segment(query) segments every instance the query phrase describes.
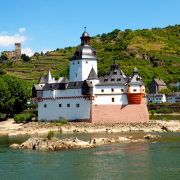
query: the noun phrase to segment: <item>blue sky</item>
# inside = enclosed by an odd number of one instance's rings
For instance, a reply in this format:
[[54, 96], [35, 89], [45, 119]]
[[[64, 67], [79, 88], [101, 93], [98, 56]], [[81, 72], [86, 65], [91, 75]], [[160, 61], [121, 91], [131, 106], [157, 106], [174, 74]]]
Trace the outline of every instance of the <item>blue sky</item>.
[[80, 37], [84, 30], [84, 26], [87, 25], [87, 31], [91, 36], [95, 36], [98, 34], [107, 33], [117, 28], [123, 31], [125, 29], [132, 29], [132, 30], [157, 27], [164, 27], [171, 25], [180, 24], [180, 12], [179, 14], [180, 1], [176, 0], [93, 0], [89, 1], [83, 0], [27, 0], [9, 0], [7, 1], [1, 0], [0, 11], [0, 51], [9, 50], [14, 50], [14, 42], [20, 42], [21, 44], [22, 52], [31, 55], [35, 52], [50, 50], [54, 50], [57, 48], [62, 48], [70, 46], [75, 46], [80, 44]]

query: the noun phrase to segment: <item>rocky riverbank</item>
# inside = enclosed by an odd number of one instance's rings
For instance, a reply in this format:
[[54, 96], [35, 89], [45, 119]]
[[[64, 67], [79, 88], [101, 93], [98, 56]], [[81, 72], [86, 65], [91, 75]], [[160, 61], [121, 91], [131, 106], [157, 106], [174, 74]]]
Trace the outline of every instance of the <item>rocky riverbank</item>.
[[[123, 137], [118, 137], [118, 139], [111, 138], [93, 138], [88, 141], [84, 141], [80, 140], [77, 138], [65, 139], [61, 140], [55, 137], [54, 136], [51, 140], [47, 140], [47, 138], [33, 137], [32, 137], [25, 142], [19, 145], [20, 144], [13, 144], [9, 147], [15, 148], [26, 149], [53, 150], [60, 150], [75, 149], [79, 149], [92, 148], [106, 144], [115, 143], [129, 143], [142, 142], [145, 140], [143, 139], [135, 139]], [[147, 138], [145, 135], [144, 139], [145, 138], [151, 139], [148, 137], [155, 138], [159, 138], [160, 136], [147, 135]]]
[[21, 126], [13, 128], [13, 127], [7, 128], [9, 127], [0, 127], [0, 135], [16, 136], [17, 135], [26, 135], [39, 134], [48, 133], [48, 131], [52, 130], [56, 132], [67, 132], [82, 133], [103, 132], [113, 133], [114, 132], [137, 131], [154, 132], [180, 132], [180, 121], [168, 121], [170, 122], [164, 121], [151, 121], [147, 122], [142, 122], [144, 123], [136, 122], [129, 123], [124, 122], [114, 123], [99, 123], [95, 124], [80, 122], [69, 122], [61, 127], [60, 123], [40, 122], [30, 122], [25, 124], [21, 124]]

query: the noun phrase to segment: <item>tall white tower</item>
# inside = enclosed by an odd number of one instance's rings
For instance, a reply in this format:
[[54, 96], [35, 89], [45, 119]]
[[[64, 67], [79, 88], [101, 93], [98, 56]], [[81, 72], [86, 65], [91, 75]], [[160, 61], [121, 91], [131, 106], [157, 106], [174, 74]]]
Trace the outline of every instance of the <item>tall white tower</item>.
[[97, 56], [97, 52], [91, 47], [90, 42], [90, 38], [91, 38], [87, 32], [86, 33], [86, 28], [85, 26], [85, 30], [81, 37], [81, 45], [76, 51], [74, 55], [70, 60], [70, 82], [75, 81], [83, 81], [87, 79], [92, 68], [93, 67], [97, 75], [97, 61], [98, 57]]

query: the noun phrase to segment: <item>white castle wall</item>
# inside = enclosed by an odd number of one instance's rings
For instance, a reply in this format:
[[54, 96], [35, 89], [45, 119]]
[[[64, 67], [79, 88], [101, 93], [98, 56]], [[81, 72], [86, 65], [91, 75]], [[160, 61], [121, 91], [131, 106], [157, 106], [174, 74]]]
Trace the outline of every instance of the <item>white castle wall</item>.
[[[44, 101], [38, 103], [38, 119], [41, 120], [59, 120], [59, 117], [62, 117], [69, 120], [82, 119], [89, 119], [90, 117], [90, 101], [84, 100], [86, 99], [81, 99], [77, 98], [79, 96], [82, 96], [81, 91], [81, 89], [68, 89], [66, 90], [61, 90], [47, 91], [43, 91], [43, 98], [50, 98], [52, 97], [56, 100], [42, 100]], [[73, 97], [77, 97], [74, 100], [73, 98], [69, 99], [56, 99], [56, 97]], [[80, 107], [76, 107], [76, 104], [79, 104]], [[67, 107], [67, 104], [70, 104], [70, 107]], [[59, 104], [61, 104], [61, 107], [59, 107]], [[46, 107], [43, 106], [46, 105]]]
[[[70, 82], [75, 81], [82, 81], [86, 79], [87, 79], [88, 76], [90, 72], [92, 67], [94, 67], [95, 72], [97, 73], [97, 60], [95, 59], [82, 59], [78, 60], [74, 60], [70, 61]], [[78, 63], [79, 61], [79, 65]], [[89, 63], [86, 63], [87, 62]]]
[[[125, 86], [97, 86], [94, 88], [95, 102], [94, 100], [93, 104], [101, 105], [99, 104], [103, 105], [104, 104], [108, 105], [111, 104], [111, 105], [115, 104], [126, 105], [128, 104], [127, 96], [126, 92], [127, 94], [127, 87]], [[115, 89], [114, 90], [114, 92], [111, 92], [111, 88]], [[101, 89], [104, 89], [104, 92], [101, 92]], [[112, 102], [112, 98], [114, 98], [114, 102]], [[121, 89], [125, 89], [124, 90], [122, 93]]]
[[[59, 120], [63, 118], [68, 119], [66, 120], [84, 119], [89, 119], [90, 117], [90, 101], [88, 101], [84, 99], [59, 99], [57, 100], [43, 100], [43, 102], [39, 102], [38, 105], [38, 119], [41, 120]], [[80, 105], [80, 107], [76, 107], [76, 103]], [[70, 107], [67, 107], [67, 104], [70, 104]], [[61, 107], [59, 107], [59, 104], [61, 104]], [[43, 106], [46, 104], [46, 107]]]
[[[126, 105], [128, 104], [127, 95], [125, 94], [123, 95], [97, 95], [97, 97], [96, 97], [94, 102], [93, 103], [94, 105], [98, 104], [96, 105], [116, 105], [114, 104], [118, 105], [116, 104], [122, 105]], [[112, 102], [112, 98], [114, 98], [114, 102]]]
[[[130, 92], [133, 93], [140, 93], [140, 86], [138, 85], [130, 85]], [[145, 92], [145, 87], [146, 86], [142, 85], [142, 93]], [[136, 89], [138, 91], [135, 92], [132, 90]], [[144, 92], [143, 90], [144, 88]]]
[[[114, 93], [127, 93], [127, 86], [95, 86], [94, 93], [97, 94], [103, 94], [112, 93], [111, 91], [112, 87], [114, 89]], [[101, 92], [101, 89], [104, 89], [104, 93]], [[122, 92], [121, 89], [125, 90]]]

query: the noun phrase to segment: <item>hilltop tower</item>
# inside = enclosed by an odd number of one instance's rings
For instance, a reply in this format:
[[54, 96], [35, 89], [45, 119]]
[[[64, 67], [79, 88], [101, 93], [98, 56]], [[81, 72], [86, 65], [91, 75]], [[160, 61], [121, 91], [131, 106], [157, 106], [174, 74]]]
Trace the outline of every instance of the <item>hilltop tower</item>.
[[17, 60], [20, 60], [21, 58], [21, 43], [15, 43], [15, 55]]
[[95, 72], [96, 72], [97, 75], [97, 52], [91, 47], [90, 42], [91, 37], [89, 35], [86, 31], [86, 27], [85, 26], [85, 30], [80, 38], [81, 40], [81, 46], [76, 50], [74, 55], [70, 60], [70, 82], [77, 81], [83, 81], [87, 79], [90, 72], [93, 66]]

